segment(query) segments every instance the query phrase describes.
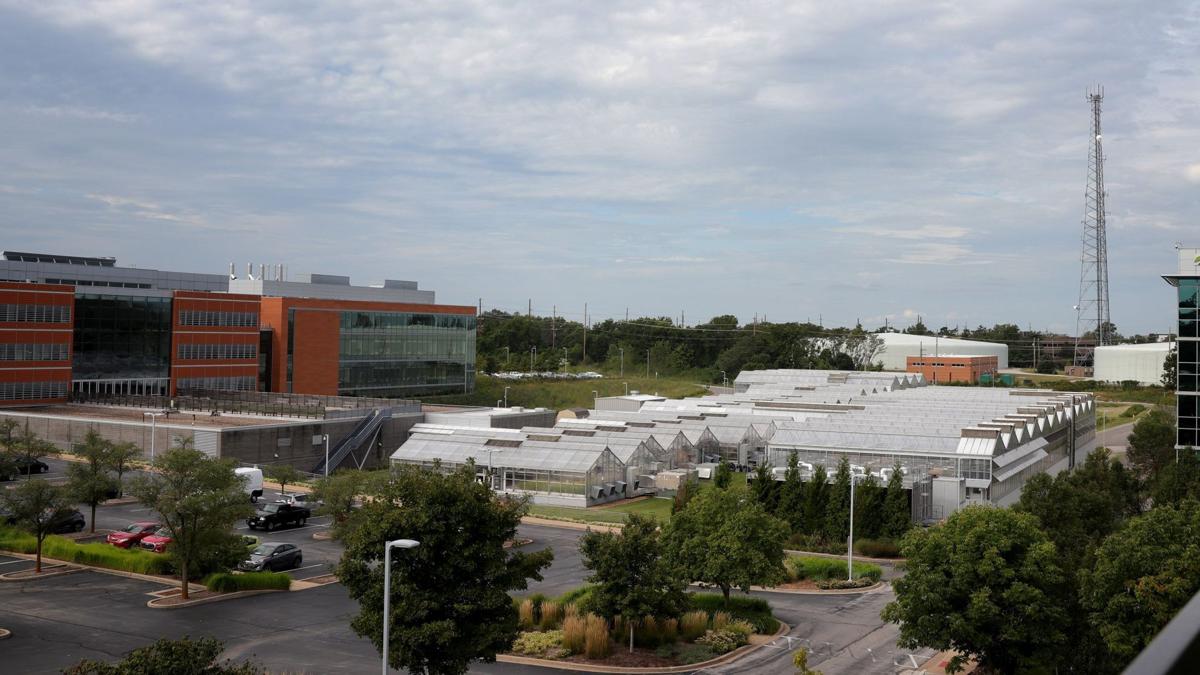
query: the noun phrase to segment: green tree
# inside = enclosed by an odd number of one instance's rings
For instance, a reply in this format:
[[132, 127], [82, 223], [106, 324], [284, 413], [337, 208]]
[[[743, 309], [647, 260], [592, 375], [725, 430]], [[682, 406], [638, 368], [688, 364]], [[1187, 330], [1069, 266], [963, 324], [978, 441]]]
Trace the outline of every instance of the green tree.
[[277, 482], [280, 486], [280, 491], [281, 495], [286, 495], [286, 485], [299, 483], [302, 477], [300, 473], [295, 467], [290, 464], [275, 464], [267, 467], [266, 473], [268, 478]]
[[74, 444], [72, 451], [81, 461], [68, 463], [67, 472], [67, 490], [76, 501], [90, 506], [90, 532], [95, 533], [95, 521], [97, 505], [105, 500], [116, 488], [115, 482], [109, 474], [108, 466], [112, 444], [101, 436], [93, 429], [89, 429], [82, 443]]
[[231, 532], [235, 522], [253, 513], [242, 484], [230, 461], [212, 459], [183, 441], [155, 458], [153, 470], [134, 479], [130, 489], [140, 502], [157, 513], [162, 524], [173, 540], [166, 551], [180, 571], [182, 598], [189, 599], [188, 580], [202, 569], [232, 565], [245, 550], [239, 538]]
[[788, 524], [768, 513], [742, 489], [704, 491], [691, 500], [685, 509], [674, 516], [664, 532], [668, 563], [680, 570], [686, 580], [710, 584], [720, 588], [727, 604], [731, 589], [736, 587], [747, 593], [751, 585], [773, 586], [785, 578], [783, 564], [783, 545], [789, 535]]
[[26, 481], [9, 490], [0, 490], [0, 499], [14, 524], [29, 531], [36, 538], [35, 573], [42, 572], [41, 557], [44, 540], [50, 534], [54, 524], [72, 510], [72, 503], [66, 490], [39, 478]]
[[761, 463], [755, 470], [750, 483], [750, 488], [755, 501], [762, 505], [767, 512], [775, 512], [779, 498], [779, 486], [772, 473], [771, 466]]
[[1178, 504], [1187, 499], [1200, 499], [1200, 459], [1194, 449], [1179, 452], [1179, 461], [1170, 463], [1163, 467], [1155, 479], [1151, 489], [1151, 498], [1155, 506]]
[[1177, 378], [1178, 356], [1177, 348], [1172, 348], [1168, 353], [1164, 360], [1163, 371], [1161, 377], [1161, 382], [1164, 387], [1169, 390], [1175, 390], [1177, 386]]
[[1167, 464], [1173, 462], [1175, 457], [1176, 429], [1174, 417], [1172, 413], [1160, 407], [1155, 407], [1140, 417], [1133, 427], [1128, 439], [1127, 459], [1136, 472], [1143, 478], [1149, 478], [1156, 475]]
[[214, 638], [206, 637], [193, 640], [186, 637], [176, 640], [161, 638], [151, 645], [134, 650], [119, 662], [113, 664], [87, 659], [63, 671], [65, 675], [159, 675], [165, 673], [176, 675], [257, 675], [266, 671], [252, 663], [235, 664], [229, 661], [219, 662], [218, 659], [223, 649], [222, 643]]
[[517, 633], [517, 620], [508, 592], [525, 589], [529, 579], [541, 579], [540, 571], [551, 563], [552, 550], [527, 553], [504, 548], [505, 542], [515, 538], [520, 519], [527, 510], [526, 502], [497, 495], [476, 481], [474, 464], [469, 463], [451, 474], [405, 466], [396, 471], [391, 481], [374, 486], [374, 492], [348, 520], [343, 531], [344, 553], [336, 572], [347, 591], [359, 604], [359, 612], [351, 621], [352, 629], [382, 650], [384, 543], [405, 537], [420, 542], [418, 548], [396, 551], [392, 557], [389, 667], [430, 675], [465, 673], [473, 661], [493, 662], [497, 653], [508, 649]]
[[773, 512], [777, 517], [787, 522], [792, 532], [796, 533], [804, 530], [805, 515], [805, 491], [798, 465], [797, 453], [793, 452], [788, 455], [788, 462], [784, 480], [778, 490], [779, 496], [777, 507]]
[[876, 538], [881, 535], [883, 523], [883, 505], [886, 491], [879, 485], [878, 478], [872, 474], [857, 483], [856, 489], [854, 511], [855, 534], [856, 538]]
[[1111, 661], [1119, 665], [1126, 663], [1141, 651], [1189, 599], [1200, 590], [1200, 503], [1189, 500], [1175, 506], [1161, 506], [1129, 521], [1126, 526], [1106, 539], [1098, 549], [1094, 568], [1082, 570], [1080, 577], [1080, 595], [1082, 603], [1103, 639]]
[[[579, 541], [584, 567], [593, 572], [586, 580], [594, 585], [590, 603], [602, 616], [640, 617], [645, 616], [671, 617], [679, 614], [685, 608], [684, 583], [676, 570], [671, 568], [662, 555], [663, 546], [656, 520], [631, 513], [620, 533], [587, 531]], [[634, 621], [630, 621], [630, 650], [632, 653]]]
[[839, 462], [830, 491], [828, 507], [826, 511], [823, 529], [823, 536], [829, 542], [845, 541], [848, 537], [849, 519], [850, 486], [851, 474], [848, 459], [843, 455]]
[[14, 418], [0, 418], [0, 478], [14, 477], [19, 474], [17, 459], [17, 453], [15, 441], [18, 424]]
[[28, 420], [26, 420], [22, 431], [14, 433], [10, 431], [6, 444], [15, 461], [24, 466], [28, 466], [40, 457], [56, 449], [54, 445], [41, 439], [37, 434], [30, 429]]
[[952, 514], [943, 524], [932, 528], [912, 530], [903, 540], [902, 550], [907, 560], [907, 573], [893, 583], [897, 599], [885, 606], [881, 618], [900, 625], [899, 644], [906, 648], [927, 647], [958, 652], [949, 662], [948, 672], [958, 672], [969, 659], [975, 659], [989, 672], [1012, 673], [1036, 667], [1047, 668], [1057, 661], [1066, 638], [1062, 628], [1067, 616], [1061, 605], [1063, 575], [1057, 563], [1057, 550], [1031, 515], [988, 506], [969, 506]]
[[112, 443], [109, 451], [107, 461], [108, 466], [116, 475], [116, 485], [118, 497], [124, 497], [124, 485], [123, 476], [130, 468], [132, 461], [141, 456], [141, 449], [133, 442]]
[[829, 504], [829, 494], [830, 490], [826, 470], [822, 464], [814, 468], [812, 479], [804, 491], [804, 531], [808, 534], [821, 534]]
[[732, 479], [732, 469], [728, 462], [721, 461], [718, 465], [714, 473], [713, 481], [716, 488], [721, 489], [725, 489], [730, 486]]
[[342, 526], [348, 520], [363, 493], [368, 489], [368, 476], [361, 470], [343, 470], [317, 480], [312, 497], [320, 504], [317, 509], [318, 514], [332, 516], [331, 530], [334, 537], [340, 539]]
[[912, 518], [909, 497], [903, 485], [903, 475], [900, 463], [897, 459], [893, 466], [893, 470], [887, 483], [883, 507], [882, 534], [888, 537], [899, 539], [912, 527]]

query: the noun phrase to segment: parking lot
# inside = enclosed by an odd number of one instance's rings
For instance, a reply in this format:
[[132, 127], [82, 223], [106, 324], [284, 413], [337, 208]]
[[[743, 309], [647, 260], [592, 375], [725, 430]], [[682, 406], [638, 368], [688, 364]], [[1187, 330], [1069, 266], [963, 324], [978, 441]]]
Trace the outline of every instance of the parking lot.
[[[301, 526], [291, 526], [275, 529], [270, 532], [250, 530], [243, 520], [234, 527], [237, 534], [256, 536], [261, 542], [290, 543], [300, 547], [303, 553], [303, 566], [286, 572], [296, 579], [303, 580], [330, 574], [343, 552], [340, 545], [330, 540], [314, 540], [313, 534], [327, 529], [332, 521], [329, 516], [314, 516]], [[103, 505], [96, 508], [96, 532], [121, 529], [133, 522], [157, 520], [153, 510], [139, 503]], [[42, 459], [50, 467], [50, 471], [36, 476], [54, 482], [65, 482], [67, 461], [50, 458]], [[257, 505], [262, 505], [281, 498], [279, 491], [265, 489]], [[90, 519], [90, 508], [81, 504], [78, 509], [85, 517]], [[1, 572], [13, 571], [0, 566]]]

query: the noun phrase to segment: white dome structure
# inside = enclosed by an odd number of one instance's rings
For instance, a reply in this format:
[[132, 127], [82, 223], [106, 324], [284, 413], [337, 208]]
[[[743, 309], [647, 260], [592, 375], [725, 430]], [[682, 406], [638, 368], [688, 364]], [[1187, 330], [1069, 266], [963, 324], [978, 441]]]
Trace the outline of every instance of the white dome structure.
[[1143, 385], [1160, 385], [1165, 360], [1174, 344], [1169, 342], [1157, 342], [1153, 343], [1111, 345], [1095, 347], [1094, 355], [1094, 380], [1118, 383], [1125, 381], [1136, 381]]
[[900, 333], [881, 333], [876, 334], [883, 342], [883, 348], [874, 361], [882, 364], [884, 370], [906, 371], [908, 356], [926, 356], [939, 354], [954, 355], [984, 355], [997, 357], [999, 370], [1008, 368], [1008, 346], [1004, 344], [955, 338], [915, 335]]

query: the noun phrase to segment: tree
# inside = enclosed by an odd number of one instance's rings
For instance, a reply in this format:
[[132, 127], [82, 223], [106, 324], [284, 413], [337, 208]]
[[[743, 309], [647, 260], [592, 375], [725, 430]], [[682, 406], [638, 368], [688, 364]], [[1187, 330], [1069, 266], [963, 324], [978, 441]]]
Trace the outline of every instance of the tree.
[[882, 525], [882, 534], [888, 537], [899, 539], [912, 527], [912, 520], [911, 509], [908, 496], [903, 485], [903, 475], [901, 463], [897, 459], [894, 464], [892, 473], [889, 477], [884, 498]]
[[295, 467], [290, 464], [277, 464], [268, 466], [266, 473], [268, 477], [276, 482], [280, 485], [280, 491], [281, 495], [286, 495], [286, 485], [299, 483], [302, 477], [299, 471]]
[[1171, 413], [1160, 407], [1155, 407], [1140, 417], [1133, 427], [1128, 439], [1127, 459], [1141, 477], [1146, 478], [1157, 475], [1162, 468], [1173, 461], [1175, 456], [1176, 429], [1174, 417]]
[[333, 521], [331, 529], [335, 538], [340, 538], [340, 529], [352, 513], [360, 495], [364, 491], [367, 478], [363, 471], [356, 470], [343, 470], [317, 480], [312, 497], [320, 504], [317, 509], [318, 514], [331, 516]]
[[6, 417], [0, 420], [0, 477], [6, 477], [18, 475], [17, 451], [15, 445], [15, 434], [18, 424], [15, 419]]
[[680, 570], [686, 580], [719, 586], [727, 604], [732, 587], [748, 592], [751, 585], [772, 586], [784, 580], [783, 545], [789, 534], [788, 524], [769, 514], [742, 489], [704, 491], [693, 498], [684, 510], [676, 514], [666, 528], [664, 537], [668, 562]]
[[823, 527], [823, 534], [826, 540], [830, 542], [845, 541], [848, 537], [849, 519], [850, 485], [851, 475], [848, 459], [843, 455], [840, 459], [831, 489], [828, 507], [826, 511]]
[[885, 606], [881, 618], [900, 625], [899, 644], [906, 648], [926, 647], [957, 652], [946, 671], [957, 672], [967, 660], [976, 659], [988, 672], [1011, 673], [1034, 667], [1048, 667], [1057, 661], [1066, 639], [1062, 628], [1067, 616], [1061, 605], [1063, 575], [1057, 563], [1056, 547], [1038, 527], [1035, 517], [1007, 509], [984, 506], [969, 506], [952, 514], [942, 525], [912, 531], [904, 537], [902, 550], [907, 560], [907, 574], [893, 582], [897, 599]]
[[153, 471], [138, 477], [131, 484], [131, 491], [141, 503], [153, 509], [172, 540], [166, 551], [180, 571], [182, 599], [189, 598], [188, 581], [192, 574], [206, 567], [228, 566], [236, 562], [239, 551], [244, 555], [244, 547], [231, 531], [236, 521], [252, 514], [241, 479], [235, 474], [232, 462], [210, 458], [183, 441], [155, 458]]
[[11, 433], [6, 444], [16, 461], [22, 465], [27, 466], [44, 454], [55, 450], [54, 445], [39, 438], [29, 427], [28, 418], [22, 431], [18, 433]]
[[101, 436], [93, 429], [89, 429], [82, 443], [74, 444], [72, 452], [83, 461], [69, 463], [67, 470], [67, 490], [75, 500], [90, 507], [90, 532], [95, 533], [96, 506], [116, 490], [115, 482], [108, 472], [108, 466], [112, 444]]
[[732, 469], [728, 462], [721, 461], [718, 465], [714, 473], [713, 481], [716, 488], [721, 489], [725, 489], [730, 486], [732, 479]]
[[754, 470], [753, 479], [750, 483], [750, 488], [755, 501], [762, 505], [764, 509], [771, 513], [776, 511], [780, 492], [778, 484], [775, 480], [770, 466], [766, 464], [761, 464]]
[[822, 464], [814, 469], [812, 480], [804, 491], [804, 531], [809, 534], [818, 534], [822, 532], [826, 513], [829, 503], [829, 487], [826, 470]]
[[[685, 608], [684, 583], [679, 574], [662, 557], [663, 546], [656, 520], [631, 513], [619, 534], [589, 531], [580, 539], [580, 550], [585, 568], [593, 572], [586, 580], [594, 585], [590, 603], [604, 617], [619, 615], [632, 618], [646, 616], [670, 617], [679, 614]], [[630, 650], [632, 653], [634, 621], [630, 620]]]
[[493, 662], [497, 653], [508, 649], [517, 633], [517, 620], [508, 592], [525, 589], [529, 579], [541, 579], [540, 571], [551, 563], [552, 550], [527, 553], [505, 548], [504, 543], [515, 538], [520, 519], [527, 510], [526, 501], [495, 495], [489, 487], [476, 482], [473, 462], [451, 473], [406, 466], [397, 470], [392, 481], [378, 484], [363, 506], [351, 515], [342, 533], [345, 550], [336, 574], [360, 607], [350, 626], [382, 650], [384, 543], [406, 537], [420, 542], [418, 548], [394, 551], [391, 580], [389, 667], [430, 675], [465, 673], [473, 661]]
[[1151, 491], [1152, 503], [1157, 506], [1177, 504], [1188, 499], [1200, 499], [1200, 460], [1194, 448], [1186, 451], [1180, 451], [1178, 462], [1167, 464], [1155, 478]]
[[1200, 549], [1200, 503], [1189, 500], [1177, 506], [1160, 506], [1139, 517], [1131, 519], [1124, 528], [1107, 538], [1098, 549], [1094, 569], [1084, 569], [1080, 575], [1080, 597], [1093, 625], [1098, 629], [1112, 661], [1118, 664], [1126, 663], [1141, 651], [1189, 599], [1200, 590], [1200, 567], [1197, 563], [1197, 553]]
[[133, 650], [122, 660], [113, 664], [87, 659], [63, 671], [65, 675], [158, 675], [162, 673], [170, 673], [174, 675], [257, 675], [264, 672], [262, 668], [252, 663], [233, 664], [229, 661], [217, 662], [224, 645], [210, 636], [193, 640], [186, 637], [178, 640], [163, 638], [148, 646]]
[[51, 484], [40, 478], [23, 482], [11, 489], [0, 491], [0, 497], [10, 517], [15, 524], [31, 532], [36, 539], [35, 574], [42, 571], [41, 559], [44, 540], [51, 532], [53, 525], [72, 510], [72, 503], [65, 489]]
[[803, 531], [805, 518], [805, 492], [798, 464], [798, 458], [796, 452], [789, 453], [787, 467], [782, 485], [778, 490], [779, 494], [778, 503], [774, 513], [779, 518], [788, 523], [791, 531], [795, 533]]
[[107, 462], [110, 469], [116, 473], [116, 488], [118, 497], [124, 497], [124, 489], [123, 476], [128, 471], [133, 460], [141, 456], [141, 449], [133, 442], [113, 443], [109, 450]]
[[1168, 353], [1164, 360], [1163, 371], [1161, 377], [1161, 382], [1164, 387], [1169, 390], [1175, 390], [1177, 386], [1178, 348], [1172, 348]]
[[694, 478], [689, 478], [680, 484], [673, 498], [672, 507], [672, 514], [681, 512], [695, 495], [699, 492], [699, 488], [698, 484]]
[[871, 474], [857, 484], [854, 508], [854, 529], [856, 537], [873, 539], [880, 536], [883, 524], [883, 504], [885, 496], [885, 491], [879, 484], [878, 479], [875, 475]]

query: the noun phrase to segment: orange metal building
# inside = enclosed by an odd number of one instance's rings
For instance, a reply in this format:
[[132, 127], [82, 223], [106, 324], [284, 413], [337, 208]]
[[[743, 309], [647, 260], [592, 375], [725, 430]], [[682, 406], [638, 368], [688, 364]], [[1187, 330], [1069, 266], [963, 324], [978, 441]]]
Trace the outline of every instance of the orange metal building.
[[964, 382], [977, 383], [984, 374], [995, 374], [998, 370], [998, 358], [993, 355], [926, 355], [922, 356], [908, 356], [906, 370], [910, 373], [921, 373], [928, 382], [935, 383]]

